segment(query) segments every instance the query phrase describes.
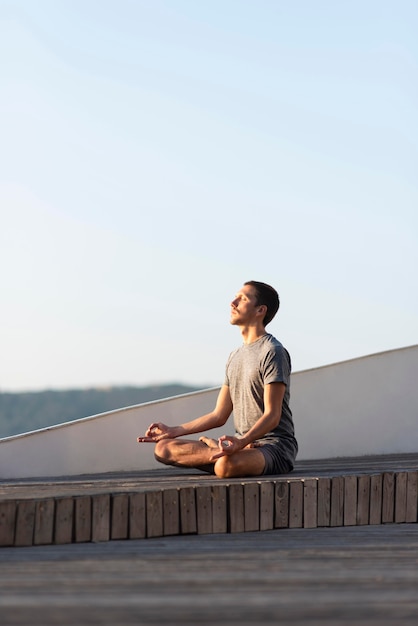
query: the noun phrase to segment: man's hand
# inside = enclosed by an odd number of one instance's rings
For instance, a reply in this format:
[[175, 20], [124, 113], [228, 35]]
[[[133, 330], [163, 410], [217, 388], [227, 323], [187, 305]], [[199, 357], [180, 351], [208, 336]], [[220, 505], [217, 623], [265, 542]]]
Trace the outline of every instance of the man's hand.
[[146, 431], [145, 436], [141, 436], [137, 438], [137, 443], [146, 442], [155, 443], [163, 439], [171, 438], [175, 438], [177, 435], [176, 431], [176, 427], [171, 427], [166, 425], [162, 423], [152, 423]]
[[[217, 459], [223, 456], [231, 455], [246, 447], [245, 443], [242, 439], [233, 436], [223, 435], [218, 440], [218, 444], [219, 452], [213, 455], [210, 460], [212, 461]], [[253, 447], [250, 443], [248, 447]]]

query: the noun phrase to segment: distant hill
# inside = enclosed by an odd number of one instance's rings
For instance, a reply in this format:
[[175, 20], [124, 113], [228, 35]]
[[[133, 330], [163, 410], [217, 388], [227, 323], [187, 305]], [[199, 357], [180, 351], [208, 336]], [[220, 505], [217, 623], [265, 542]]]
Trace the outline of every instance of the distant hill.
[[143, 387], [132, 387], [134, 386], [65, 390], [49, 390], [37, 392], [11, 393], [0, 393], [0, 438], [12, 435], [30, 431], [124, 407], [196, 391], [202, 388], [178, 384], [168, 384]]

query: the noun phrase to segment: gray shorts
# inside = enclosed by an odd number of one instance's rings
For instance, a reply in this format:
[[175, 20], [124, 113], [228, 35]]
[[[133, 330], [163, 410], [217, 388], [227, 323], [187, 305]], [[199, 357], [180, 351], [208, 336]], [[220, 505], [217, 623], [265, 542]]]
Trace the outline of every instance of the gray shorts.
[[265, 466], [263, 474], [264, 475], [286, 474], [292, 471], [294, 466], [294, 461], [297, 451], [291, 443], [285, 442], [282, 440], [277, 440], [273, 442], [266, 441], [266, 443], [259, 442], [258, 448], [264, 456], [265, 460]]

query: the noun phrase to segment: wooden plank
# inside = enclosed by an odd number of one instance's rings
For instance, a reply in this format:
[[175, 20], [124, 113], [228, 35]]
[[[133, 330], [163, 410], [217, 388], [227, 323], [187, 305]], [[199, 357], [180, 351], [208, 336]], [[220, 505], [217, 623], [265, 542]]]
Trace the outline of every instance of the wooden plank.
[[369, 520], [369, 524], [373, 525], [382, 524], [382, 511], [383, 489], [383, 474], [375, 474], [370, 477], [370, 503]]
[[108, 541], [110, 538], [110, 494], [97, 494], [92, 497], [92, 541], [95, 542]]
[[74, 542], [87, 542], [91, 541], [92, 535], [92, 502], [90, 496], [82, 496], [75, 498], [74, 517]]
[[407, 490], [407, 472], [397, 472], [395, 475], [395, 508], [394, 519], [395, 523], [405, 523], [406, 519]]
[[175, 488], [163, 490], [163, 536], [176, 535], [180, 534], [180, 521], [179, 498], [179, 491]]
[[264, 481], [259, 483], [260, 495], [260, 530], [269, 530], [274, 528], [274, 501], [275, 483], [272, 481]]
[[289, 486], [289, 528], [303, 528], [303, 483], [300, 479], [295, 481], [290, 481]]
[[[308, 502], [315, 502], [314, 494], [309, 495], [308, 486], [317, 483], [317, 525], [331, 525], [335, 525], [338, 517], [338, 503], [342, 509], [343, 524], [347, 526], [354, 523], [352, 512], [356, 494], [356, 521], [359, 525], [389, 523], [416, 523], [418, 515], [418, 472], [411, 461], [400, 459], [398, 468], [391, 456], [382, 466], [386, 471], [379, 472], [379, 462], [372, 458], [369, 462], [359, 459], [357, 463], [362, 470], [357, 474], [344, 474], [344, 466], [340, 465], [332, 479], [324, 473], [314, 476], [269, 479], [259, 478], [234, 483], [234, 487], [227, 481], [216, 482], [212, 477], [179, 477], [178, 481], [170, 476], [158, 475], [156, 483], [163, 491], [176, 490], [180, 503], [180, 514], [167, 524], [167, 511], [162, 510], [163, 532], [170, 534], [198, 531], [196, 500], [184, 498], [181, 493], [196, 495], [196, 489], [209, 489], [211, 518], [200, 515], [200, 528], [203, 533], [251, 530], [301, 526], [313, 528], [314, 512]], [[90, 496], [74, 496], [77, 483], [60, 481], [53, 487], [60, 495], [57, 500], [50, 498], [43, 500], [21, 497], [25, 486], [3, 484], [3, 495], [8, 498], [15, 497], [11, 504], [0, 503], [0, 544], [5, 541], [11, 545], [30, 545], [30, 536], [36, 545], [46, 545], [56, 540], [66, 527], [67, 537], [61, 541], [88, 541], [92, 539], [92, 519], [88, 522]], [[134, 497], [142, 498], [142, 517], [132, 517], [135, 506], [128, 497], [121, 494], [122, 483], [109, 481], [109, 494], [103, 494], [104, 482], [97, 482], [97, 489], [112, 502], [112, 484], [119, 485], [119, 490], [114, 490], [117, 503], [119, 497], [125, 498], [125, 519], [122, 524], [127, 533], [116, 531], [115, 506], [109, 506], [106, 514], [108, 530], [108, 538], [121, 538], [128, 535], [137, 538], [146, 536], [146, 492], [157, 489], [151, 475], [144, 478], [145, 492]], [[54, 524], [59, 515], [53, 506], [58, 502], [74, 499], [73, 520], [60, 521], [56, 530]], [[298, 482], [303, 483], [303, 510], [295, 517], [295, 498]], [[84, 531], [81, 530], [81, 502], [85, 508]], [[344, 481], [343, 496], [336, 491], [339, 481]], [[251, 501], [258, 496], [258, 506], [253, 507]], [[241, 519], [233, 512], [242, 508]], [[18, 514], [18, 502], [25, 503]], [[54, 493], [42, 488], [41, 494]], [[331, 475], [333, 468], [330, 462], [328, 470]], [[359, 489], [355, 495], [356, 480]], [[139, 519], [142, 530], [137, 529]], [[205, 525], [211, 526], [212, 530], [205, 529]], [[292, 505], [291, 519], [288, 512]], [[232, 512], [228, 509], [232, 503]]]
[[393, 523], [394, 519], [394, 503], [395, 483], [394, 472], [385, 472], [383, 475], [382, 505], [382, 523]]
[[358, 479], [358, 493], [357, 516], [357, 525], [369, 525], [370, 498], [370, 477], [367, 475], [361, 475]]
[[303, 495], [304, 499], [303, 510], [303, 528], [316, 528], [318, 524], [318, 480], [315, 478], [303, 480]]
[[142, 492], [138, 493], [131, 493], [129, 499], [129, 532], [128, 534], [130, 539], [140, 539], [146, 537], [146, 508], [145, 493]]
[[15, 538], [14, 545], [17, 546], [29, 546], [33, 545], [33, 541], [35, 521], [35, 508], [36, 504], [34, 500], [23, 500], [19, 502], [18, 501], [17, 510]]
[[275, 505], [274, 524], [274, 528], [289, 528], [289, 481], [278, 481], [275, 485]]
[[320, 477], [318, 480], [318, 527], [326, 527], [330, 526], [331, 495], [331, 479], [329, 478]]
[[128, 494], [113, 494], [111, 502], [111, 517], [110, 538], [113, 540], [127, 539], [128, 535], [129, 517], [129, 498]]
[[54, 499], [47, 499], [43, 500], [40, 500], [36, 502], [35, 516], [34, 545], [49, 545], [53, 543], [55, 507], [55, 503]]
[[15, 501], [4, 501], [0, 503], [0, 546], [14, 546], [15, 530], [16, 520], [17, 504]]
[[56, 544], [67, 544], [73, 542], [73, 522], [74, 500], [72, 497], [56, 498], [55, 509], [54, 542]]
[[214, 485], [211, 487], [212, 507], [212, 533], [226, 533], [228, 529], [227, 500], [227, 489], [225, 485]]
[[197, 533], [197, 523], [196, 500], [196, 493], [194, 487], [184, 487], [180, 489], [180, 526], [181, 534], [193, 534]]
[[418, 518], [418, 472], [408, 472], [407, 485], [407, 492], [406, 515], [406, 523], [416, 523]]
[[358, 493], [357, 476], [355, 475], [344, 476], [344, 526], [352, 526], [357, 524], [357, 499]]
[[244, 485], [244, 528], [246, 532], [259, 530], [260, 526], [260, 490], [258, 482], [251, 482]]
[[418, 579], [417, 556], [418, 524], [388, 526], [286, 530], [213, 536], [175, 537], [139, 542], [122, 542], [77, 546], [50, 546], [40, 549], [8, 549], [0, 553], [2, 592], [0, 613], [2, 626], [115, 625], [214, 625], [228, 618], [228, 626], [280, 625], [285, 626], [415, 626], [418, 606]]
[[343, 524], [344, 493], [344, 479], [342, 476], [338, 476], [331, 479], [331, 501], [330, 522], [330, 526], [333, 527], [342, 526]]
[[147, 531], [147, 537], [156, 537], [163, 536], [163, 501], [162, 490], [151, 492], [146, 492], [146, 509]]
[[197, 523], [197, 534], [207, 534], [212, 533], [212, 501], [211, 486], [198, 486], [196, 489], [196, 501]]
[[244, 532], [245, 528], [244, 523], [244, 501], [243, 484], [234, 483], [229, 485], [228, 491], [229, 511], [229, 531], [232, 533]]

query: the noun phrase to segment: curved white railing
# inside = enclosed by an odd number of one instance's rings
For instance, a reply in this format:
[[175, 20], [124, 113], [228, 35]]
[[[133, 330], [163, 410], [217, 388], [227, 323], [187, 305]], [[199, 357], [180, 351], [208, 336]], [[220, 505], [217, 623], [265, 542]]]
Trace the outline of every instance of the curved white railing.
[[[418, 452], [418, 386], [415, 379], [418, 369], [418, 345], [368, 356], [293, 374], [291, 382], [291, 402], [299, 447], [299, 460], [397, 453]], [[161, 467], [153, 458], [153, 444], [137, 444], [136, 439], [152, 421], [164, 421], [169, 424], [180, 423], [210, 411], [214, 407], [219, 387], [163, 400], [117, 410], [16, 436], [0, 439], [0, 479], [67, 476], [120, 471], [134, 471]], [[212, 431], [211, 436], [232, 432], [232, 419], [225, 428]]]

